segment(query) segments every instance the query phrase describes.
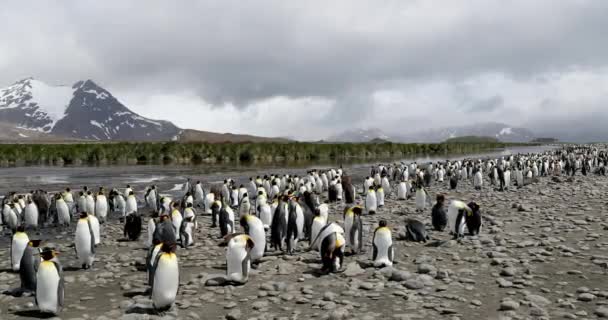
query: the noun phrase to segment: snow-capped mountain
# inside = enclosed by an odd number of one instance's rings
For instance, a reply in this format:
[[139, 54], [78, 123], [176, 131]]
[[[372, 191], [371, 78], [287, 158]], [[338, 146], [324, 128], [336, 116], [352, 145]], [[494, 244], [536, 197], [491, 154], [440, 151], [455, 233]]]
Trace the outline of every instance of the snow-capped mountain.
[[394, 139], [392, 138], [381, 130], [376, 128], [371, 128], [369, 129], [358, 129], [348, 130], [333, 136], [327, 139], [327, 141], [332, 142], [351, 142], [355, 143], [368, 142], [372, 140], [377, 139], [391, 141]]
[[407, 142], [440, 142], [451, 138], [467, 136], [494, 137], [503, 142], [529, 142], [535, 138], [534, 133], [527, 129], [510, 126], [502, 123], [489, 122], [487, 123], [480, 123], [471, 125], [456, 127], [450, 127], [426, 130], [400, 135], [400, 140]]
[[0, 122], [12, 124], [17, 128], [30, 130], [68, 138], [99, 140], [131, 140], [135, 141], [150, 140], [172, 140], [177, 138], [181, 130], [170, 122], [150, 119], [141, 116], [133, 112], [121, 103], [109, 92], [90, 80], [80, 81], [71, 86], [51, 86], [39, 80], [29, 78], [17, 82], [10, 86], [0, 90]]

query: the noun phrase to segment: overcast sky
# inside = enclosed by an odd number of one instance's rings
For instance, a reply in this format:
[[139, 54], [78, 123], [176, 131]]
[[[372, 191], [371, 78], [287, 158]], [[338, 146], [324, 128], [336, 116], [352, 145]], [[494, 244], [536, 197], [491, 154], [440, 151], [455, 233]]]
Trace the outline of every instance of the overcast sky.
[[608, 116], [608, 0], [484, 0], [256, 1], [124, 1], [15, 1], [4, 1], [0, 13], [0, 87], [30, 76], [52, 84], [70, 84], [89, 77], [111, 92], [128, 107], [145, 116], [170, 120], [182, 127], [213, 131], [317, 139], [348, 128], [382, 128], [389, 132], [489, 121], [499, 121], [545, 133], [567, 130], [607, 130]]

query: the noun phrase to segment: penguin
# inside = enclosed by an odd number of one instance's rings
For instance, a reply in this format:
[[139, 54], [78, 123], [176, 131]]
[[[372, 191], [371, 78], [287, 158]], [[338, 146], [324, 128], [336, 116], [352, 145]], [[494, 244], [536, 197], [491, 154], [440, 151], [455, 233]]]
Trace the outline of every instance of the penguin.
[[283, 251], [282, 246], [285, 241], [287, 237], [288, 219], [288, 206], [287, 202], [288, 200], [287, 196], [282, 196], [278, 203], [276, 210], [273, 216], [271, 227], [271, 245], [273, 249]]
[[471, 210], [464, 202], [456, 200], [452, 200], [448, 208], [447, 214], [448, 220], [448, 228], [455, 238], [461, 237], [464, 233], [465, 221], [465, 212], [470, 212]]
[[356, 254], [362, 251], [363, 242], [362, 237], [362, 229], [363, 225], [361, 219], [362, 211], [362, 207], [357, 206], [350, 208], [345, 208], [344, 215], [343, 215], [346, 245], [346, 248], [348, 248], [352, 254]]
[[160, 243], [177, 243], [176, 232], [171, 219], [168, 214], [162, 214], [159, 218], [159, 222], [156, 226], [153, 236], [153, 243], [159, 244]]
[[39, 213], [38, 208], [34, 202], [33, 203], [32, 199], [28, 199], [27, 204], [24, 211], [24, 218], [25, 228], [28, 229], [38, 229]]
[[63, 269], [56, 257], [57, 253], [53, 250], [49, 248], [44, 248], [41, 253], [42, 261], [41, 261], [36, 274], [36, 290], [35, 301], [40, 312], [56, 315], [60, 312], [64, 304], [64, 286]]
[[407, 198], [407, 186], [405, 181], [401, 181], [398, 186], [397, 189], [397, 196], [398, 200], [406, 200]]
[[194, 188], [194, 192], [195, 206], [200, 207], [200, 205], [204, 205], [205, 194], [204, 189], [202, 185], [201, 181], [197, 181]]
[[[345, 174], [343, 174], [341, 180], [342, 187], [344, 192], [345, 201], [347, 205], [350, 205], [355, 203], [355, 189], [352, 183], [352, 181], [351, 177]], [[322, 179], [324, 185], [326, 185], [325, 180], [326, 182], [327, 178], [326, 175], [323, 181]]]
[[70, 188], [66, 188], [64, 192], [63, 191], [62, 196], [64, 200], [68, 206], [70, 213], [72, 213], [74, 208], [74, 200], [73, 195]]
[[334, 222], [329, 223], [329, 221], [319, 232], [317, 236], [310, 243], [310, 249], [315, 249], [320, 252], [321, 252], [322, 240], [330, 234], [334, 233], [338, 233], [342, 234], [342, 237], [344, 237], [345, 232], [343, 228], [341, 226]]
[[385, 175], [384, 175], [381, 180], [381, 184], [380, 185], [383, 190], [386, 194], [384, 195], [390, 195], [391, 191], [391, 186], [387, 176]]
[[326, 218], [321, 215], [321, 211], [318, 208], [314, 210], [314, 215], [311, 227], [311, 232], [309, 240], [311, 242], [315, 239], [316, 239], [320, 231], [327, 223], [327, 218]]
[[373, 253], [372, 258], [374, 267], [378, 268], [385, 267], [391, 267], [393, 264], [394, 255], [394, 251], [392, 243], [392, 235], [391, 231], [387, 226], [386, 220], [379, 220], [379, 226], [375, 229], [372, 241], [373, 247]]
[[19, 223], [19, 217], [16, 212], [14, 208], [14, 203], [9, 203], [11, 204], [5, 204], [3, 208], [3, 220], [4, 224], [12, 230], [14, 230], [18, 227]]
[[259, 217], [263, 224], [266, 231], [270, 229], [272, 222], [273, 217], [271, 207], [266, 201], [266, 197], [262, 195], [263, 201], [260, 200], [256, 201], [257, 210], [259, 215]]
[[82, 212], [76, 226], [74, 245], [78, 260], [84, 270], [88, 269], [92, 266], [95, 259], [95, 236], [92, 229], [90, 219], [89, 221], [89, 216], [86, 212]]
[[11, 266], [12, 270], [16, 272], [19, 271], [22, 256], [30, 240], [28, 236], [25, 231], [25, 226], [21, 225], [17, 227], [17, 228], [11, 239], [10, 255], [11, 259]]
[[431, 201], [429, 200], [427, 192], [424, 188], [420, 183], [417, 183], [416, 186], [415, 200], [416, 206], [416, 210], [420, 212], [422, 212], [426, 209], [427, 201]]
[[474, 186], [475, 190], [481, 190], [483, 186], [483, 177], [480, 169], [474, 175]]
[[331, 204], [331, 202], [336, 202], [338, 198], [337, 189], [334, 181], [332, 181], [329, 186], [328, 189], [328, 200]]
[[[217, 223], [218, 217], [222, 208], [222, 202], [219, 200], [215, 200], [217, 201], [214, 201], [209, 205], [210, 213], [212, 217], [212, 223], [211, 228], [215, 228], [217, 227]], [[209, 195], [210, 194], [206, 195], [209, 196]], [[212, 194], [214, 193], [209, 193]]]
[[377, 207], [380, 208], [384, 207], [384, 202], [385, 196], [384, 189], [380, 186], [376, 188]]
[[137, 200], [133, 191], [130, 191], [130, 192], [127, 197], [126, 204], [126, 213], [128, 213], [137, 212], [138, 210]]
[[180, 234], [181, 246], [186, 249], [190, 246], [194, 245], [193, 231], [194, 229], [194, 218], [193, 216], [189, 216], [183, 219], [181, 226], [179, 230]]
[[336, 200], [340, 202], [343, 201], [344, 193], [344, 191], [341, 183], [339, 179], [336, 182], [335, 189], [336, 187]]
[[421, 222], [417, 220], [413, 219], [408, 219], [406, 222], [405, 232], [405, 236], [406, 240], [416, 242], [425, 242], [430, 239], [426, 231], [425, 225]]
[[447, 215], [444, 207], [445, 205], [445, 195], [439, 194], [436, 198], [436, 203], [432, 209], [432, 224], [435, 231], [442, 231], [447, 227], [448, 221]]
[[234, 210], [227, 205], [223, 205], [219, 213], [219, 221], [221, 233], [221, 236], [224, 237], [228, 234], [235, 233], [236, 229], [235, 228], [235, 217]]
[[19, 272], [21, 283], [20, 289], [21, 293], [34, 294], [36, 291], [36, 271], [39, 267], [40, 261], [41, 260], [39, 247], [41, 242], [40, 240], [30, 240], [25, 250], [21, 259], [20, 264]]
[[132, 241], [137, 241], [141, 235], [142, 227], [142, 220], [140, 215], [136, 212], [132, 212], [127, 215], [125, 220], [125, 224], [123, 230], [123, 235], [127, 238]]
[[365, 201], [365, 207], [367, 214], [372, 215], [376, 213], [377, 209], [377, 202], [376, 191], [375, 191], [373, 186], [370, 186], [367, 192], [366, 198]]
[[455, 174], [454, 174], [450, 177], [449, 182], [450, 180], [450, 189], [452, 190], [456, 190], [458, 185], [458, 176]]
[[85, 195], [85, 202], [86, 212], [90, 214], [95, 214], [95, 201], [91, 191], [87, 191], [87, 192]]
[[55, 203], [57, 212], [57, 221], [58, 225], [63, 226], [69, 226], [70, 224], [70, 216], [69, 209], [67, 205], [61, 196], [62, 195], [57, 195]]
[[185, 208], [183, 214], [184, 219], [191, 218], [191, 221], [193, 225], [193, 228], [196, 229], [198, 228], [198, 223], [196, 219], [196, 213], [194, 210], [194, 204], [192, 203], [187, 203]]
[[322, 266], [321, 273], [334, 273], [339, 271], [342, 267], [344, 257], [345, 247], [345, 243], [344, 234], [339, 232], [331, 232], [326, 235], [323, 238], [320, 242], [320, 251], [322, 262]]
[[151, 283], [151, 299], [155, 310], [162, 311], [169, 310], [173, 305], [175, 301], [179, 287], [179, 266], [177, 256], [175, 252], [176, 248], [176, 243], [163, 243], [161, 247], [161, 252], [156, 256], [154, 266], [153, 264], [151, 275], [152, 282]]
[[266, 235], [264, 226], [261, 220], [255, 216], [251, 215], [246, 215], [240, 218], [240, 224], [246, 234], [250, 236], [253, 241], [255, 245], [250, 251], [252, 262], [256, 262], [260, 260], [264, 255], [266, 247]]
[[229, 282], [240, 285], [245, 284], [248, 280], [251, 267], [251, 251], [256, 245], [252, 238], [248, 235], [244, 234], [233, 234], [228, 237], [228, 242], [226, 254], [227, 275], [226, 278]]
[[101, 234], [100, 225], [99, 221], [96, 216], [92, 214], [88, 214], [88, 218], [91, 224], [91, 226], [94, 236], [94, 241], [95, 245], [99, 245], [101, 242]]
[[118, 192], [117, 190], [113, 190], [111, 193], [111, 199], [114, 204], [114, 210], [119, 212], [121, 215], [121, 219], [125, 218], [127, 213], [126, 208], [126, 201], [123, 195]]
[[153, 246], [153, 237], [156, 227], [156, 222], [154, 218], [150, 218], [148, 221], [147, 226], [147, 232], [148, 236], [145, 244], [147, 248], [149, 248]]
[[76, 201], [76, 204], [78, 212], [85, 211], [86, 211], [86, 196], [84, 192], [80, 190], [79, 195]]
[[297, 202], [292, 199], [289, 203], [288, 208], [287, 233], [287, 249], [289, 254], [293, 254], [297, 247], [298, 240], [304, 237], [304, 216], [301, 208]]
[[95, 202], [95, 216], [97, 217], [101, 224], [105, 223], [105, 222], [107, 218], [108, 208], [108, 204], [106, 196], [101, 191], [97, 194]]
[[158, 207], [157, 195], [155, 186], [150, 186], [147, 190], [145, 195], [144, 196], [145, 201], [148, 207], [154, 213], [158, 212], [159, 208]]
[[174, 202], [173, 207], [171, 214], [171, 219], [174, 230], [176, 236], [176, 240], [179, 241], [180, 239], [180, 235], [179, 230], [180, 230], [183, 219], [183, 217], [180, 211], [179, 210], [179, 206], [176, 202], [175, 204]]
[[251, 210], [251, 206], [248, 195], [245, 193], [239, 204], [239, 217], [249, 214]]
[[480, 206], [474, 202], [470, 202], [467, 206], [471, 209], [469, 212], [468, 210], [464, 219], [466, 224], [469, 235], [473, 236], [478, 235], [481, 231], [482, 224], [482, 220], [480, 210]]

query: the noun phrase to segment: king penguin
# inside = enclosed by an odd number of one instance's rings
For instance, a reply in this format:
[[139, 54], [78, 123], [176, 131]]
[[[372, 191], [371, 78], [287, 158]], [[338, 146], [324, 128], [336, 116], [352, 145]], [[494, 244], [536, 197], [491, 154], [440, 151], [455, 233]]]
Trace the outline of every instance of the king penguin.
[[343, 263], [345, 248], [345, 241], [344, 234], [340, 232], [331, 232], [326, 234], [321, 241], [320, 250], [321, 257], [322, 261], [322, 266], [321, 273], [333, 273], [338, 272], [341, 268]]
[[248, 281], [251, 264], [251, 251], [256, 245], [250, 235], [240, 234], [238, 235], [233, 235], [228, 242], [227, 253], [226, 251], [227, 277], [228, 281], [238, 284], [243, 284]]
[[96, 216], [102, 224], [106, 222], [108, 210], [108, 204], [107, 199], [102, 190], [97, 194], [95, 204], [95, 214]]
[[[314, 215], [311, 228], [310, 242], [317, 238], [318, 235], [321, 230], [327, 223], [327, 218], [323, 217], [319, 208], [318, 208], [314, 210]], [[315, 249], [317, 248], [312, 248]]]
[[22, 225], [17, 228], [16, 232], [12, 235], [10, 255], [11, 259], [11, 266], [12, 270], [16, 272], [20, 270], [20, 265], [23, 254], [29, 242], [29, 238], [25, 231], [25, 227]]
[[34, 202], [33, 203], [32, 199], [28, 199], [27, 204], [24, 211], [24, 218], [25, 228], [28, 229], [38, 229], [38, 225], [39, 213], [38, 208]]
[[47, 313], [55, 315], [59, 313], [64, 303], [64, 283], [62, 267], [56, 257], [57, 253], [53, 250], [49, 248], [44, 248], [41, 253], [42, 260], [37, 271], [36, 278], [36, 303], [41, 313]]
[[370, 186], [367, 192], [367, 194], [365, 200], [365, 207], [367, 214], [372, 215], [376, 213], [377, 209], [377, 202], [376, 191], [375, 191], [373, 186]]
[[92, 265], [94, 261], [95, 257], [95, 237], [88, 214], [86, 212], [82, 212], [76, 226], [74, 245], [75, 250], [79, 261], [83, 269], [89, 269]]
[[171, 214], [171, 218], [174, 229], [176, 236], [177, 241], [181, 240], [180, 239], [180, 235], [179, 230], [180, 230], [183, 219], [181, 212], [179, 210], [179, 206], [176, 202], [175, 204], [174, 202]]
[[363, 227], [361, 219], [362, 211], [362, 207], [357, 206], [350, 208], [346, 208], [344, 214], [344, 228], [345, 232], [346, 248], [348, 248], [352, 254], [356, 254], [362, 251], [362, 227]]
[[57, 195], [55, 203], [57, 212], [57, 221], [60, 226], [69, 226], [70, 224], [70, 215], [68, 206], [61, 196], [62, 195]]
[[393, 265], [394, 254], [393, 250], [392, 239], [392, 235], [391, 231], [387, 226], [387, 222], [384, 220], [380, 220], [378, 228], [375, 229], [372, 242], [373, 246], [373, 265], [378, 268], [379, 267], [389, 267]]
[[34, 294], [36, 291], [36, 271], [39, 267], [40, 261], [41, 260], [39, 247], [41, 240], [30, 240], [22, 256], [19, 271], [21, 283], [21, 288], [20, 286], [21, 293]]
[[247, 235], [249, 235], [255, 244], [255, 245], [251, 250], [251, 258], [253, 262], [256, 262], [263, 257], [266, 247], [266, 235], [264, 226], [261, 220], [255, 216], [251, 215], [246, 215], [240, 218], [240, 223], [241, 227], [242, 227]]
[[448, 229], [456, 238], [464, 234], [465, 222], [465, 212], [471, 212], [471, 210], [464, 202], [456, 200], [452, 200], [448, 208], [447, 214], [448, 222]]
[[177, 256], [175, 253], [176, 247], [176, 243], [164, 243], [161, 247], [161, 252], [156, 256], [154, 264], [152, 268], [151, 277], [152, 281], [151, 285], [152, 289], [151, 296], [154, 308], [159, 311], [164, 311], [170, 309], [174, 304], [177, 294], [179, 286], [179, 268]]

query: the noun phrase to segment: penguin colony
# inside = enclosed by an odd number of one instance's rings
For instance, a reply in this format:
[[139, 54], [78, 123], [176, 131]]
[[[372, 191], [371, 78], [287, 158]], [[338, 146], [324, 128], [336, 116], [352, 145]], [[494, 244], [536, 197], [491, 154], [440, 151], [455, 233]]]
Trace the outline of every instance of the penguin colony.
[[[250, 178], [248, 183], [238, 185], [232, 178], [206, 189], [200, 181], [192, 184], [189, 178], [182, 189], [183, 198], [174, 198], [161, 194], [155, 185], [146, 188], [142, 199], [136, 197], [136, 191], [129, 184], [122, 190], [100, 188], [94, 192], [86, 187], [74, 192], [69, 188], [53, 194], [40, 190], [23, 193], [10, 193], [3, 198], [0, 223], [4, 231], [11, 233], [10, 252], [11, 270], [20, 274], [21, 286], [13, 290], [16, 296], [33, 296], [40, 313], [59, 314], [64, 304], [64, 273], [57, 250], [45, 246], [38, 237], [50, 228], [72, 233], [74, 253], [65, 252], [60, 254], [73, 255], [81, 269], [94, 268], [97, 247], [104, 244], [104, 225], [118, 221], [123, 224], [125, 240], [140, 241], [146, 220], [146, 232], [142, 240], [147, 249], [145, 269], [148, 275], [149, 293], [155, 311], [164, 312], [175, 304], [180, 282], [179, 256], [188, 255], [188, 248], [196, 246], [200, 219], [211, 219], [211, 229], [217, 234], [218, 244], [226, 247], [226, 274], [208, 282], [209, 286], [220, 284], [242, 285], [247, 283], [251, 272], [267, 254], [297, 255], [301, 251], [318, 251], [319, 275], [340, 272], [349, 256], [369, 255], [371, 265], [376, 268], [391, 267], [395, 262], [394, 237], [391, 230], [397, 227], [398, 222], [380, 220], [373, 230], [364, 230], [363, 220], [383, 209], [385, 198], [400, 200], [415, 199], [415, 209], [421, 215], [431, 214], [433, 232], [448, 232], [457, 240], [466, 236], [476, 236], [482, 232], [483, 220], [480, 207], [476, 202], [448, 199], [442, 194], [436, 195], [434, 206], [427, 190], [433, 183], [447, 183], [450, 189], [456, 189], [461, 181], [470, 181], [477, 190], [484, 190], [484, 173], [492, 188], [500, 191], [523, 186], [542, 177], [593, 173], [606, 176], [607, 153], [594, 148], [568, 148], [540, 154], [513, 155], [494, 159], [468, 159], [425, 164], [403, 163], [374, 165], [358, 187], [343, 169], [311, 170], [305, 176], [277, 175]], [[425, 242], [431, 239], [424, 223], [410, 218], [404, 225], [405, 241]], [[347, 205], [342, 213], [331, 212], [328, 203], [343, 202]], [[363, 232], [371, 232], [371, 253], [364, 252]], [[342, 218], [340, 224], [335, 217], [339, 214]]]

